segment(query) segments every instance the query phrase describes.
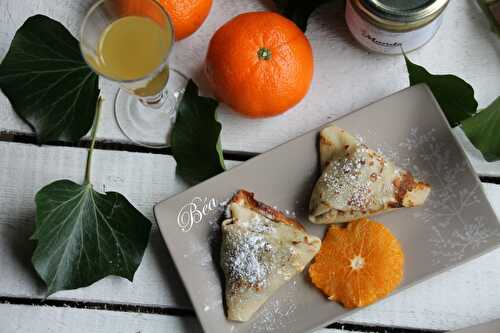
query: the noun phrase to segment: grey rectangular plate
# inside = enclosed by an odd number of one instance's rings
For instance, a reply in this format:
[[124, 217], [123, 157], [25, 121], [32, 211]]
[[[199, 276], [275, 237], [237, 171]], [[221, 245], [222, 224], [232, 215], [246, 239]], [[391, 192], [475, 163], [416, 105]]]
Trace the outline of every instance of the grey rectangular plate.
[[[232, 322], [225, 319], [221, 276], [218, 265], [219, 257], [215, 244], [220, 232], [218, 228], [225, 202], [240, 188], [255, 192], [257, 199], [297, 217], [309, 232], [322, 238], [327, 227], [307, 222], [307, 209], [312, 187], [319, 174], [317, 144], [319, 128], [277, 147], [163, 202], [155, 206], [155, 215], [164, 238], [203, 327], [206, 332], [303, 332], [322, 327], [354, 312], [327, 300], [308, 280], [306, 271], [281, 288], [247, 323]], [[483, 191], [478, 179], [453, 135], [447, 122], [429, 89], [424, 84], [406, 89], [337, 120], [333, 123], [361, 137], [368, 146], [382, 150], [386, 156], [432, 185], [431, 195], [423, 207], [396, 211], [378, 216], [375, 219], [387, 225], [401, 242], [405, 253], [405, 278], [398, 291], [487, 252], [500, 245], [500, 225]]]
[[454, 333], [496, 333], [500, 332], [500, 320], [495, 320], [497, 321], [494, 321], [479, 325], [466, 328], [451, 332]]

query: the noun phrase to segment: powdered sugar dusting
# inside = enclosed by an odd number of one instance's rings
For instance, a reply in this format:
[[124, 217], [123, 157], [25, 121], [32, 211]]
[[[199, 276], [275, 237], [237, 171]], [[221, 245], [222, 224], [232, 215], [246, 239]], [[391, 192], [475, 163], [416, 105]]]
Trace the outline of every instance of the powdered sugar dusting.
[[197, 244], [193, 245], [192, 251], [189, 255], [185, 256], [186, 259], [191, 257], [191, 260], [195, 261], [202, 267], [206, 269], [213, 269], [213, 262], [211, 254], [209, 245], [207, 244], [203, 245], [199, 243], [195, 243]]
[[342, 194], [346, 195], [346, 204], [352, 207], [361, 209], [367, 207], [372, 194], [370, 188], [370, 180], [363, 176], [362, 169], [367, 162], [367, 147], [360, 144], [352, 155], [332, 162], [328, 167], [324, 175], [324, 182], [325, 180], [327, 190], [331, 192], [330, 194], [337, 196]]
[[235, 229], [235, 231], [227, 234], [228, 239], [224, 243], [224, 249], [225, 257], [223, 263], [223, 269], [226, 274], [230, 286], [237, 282], [242, 283], [247, 286], [260, 288], [264, 286], [267, 277], [272, 270], [272, 260], [264, 260], [265, 257], [272, 257], [276, 251], [272, 245], [261, 235], [264, 233], [269, 233], [272, 228], [265, 219], [259, 218], [256, 214], [250, 221], [245, 229]]

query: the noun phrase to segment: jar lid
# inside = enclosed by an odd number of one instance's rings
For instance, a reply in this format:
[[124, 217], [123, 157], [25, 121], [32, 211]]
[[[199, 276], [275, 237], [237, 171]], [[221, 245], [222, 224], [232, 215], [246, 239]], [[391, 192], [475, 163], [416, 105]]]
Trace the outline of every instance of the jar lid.
[[448, 0], [361, 0], [361, 1], [367, 9], [377, 16], [393, 21], [400, 22], [413, 22], [421, 20], [434, 15], [442, 10], [448, 2]]
[[370, 0], [362, 0], [363, 4], [377, 15], [387, 19], [402, 22], [414, 22], [425, 18], [425, 17], [433, 15], [440, 11], [448, 2], [448, 0]]
[[428, 24], [438, 17], [444, 10], [450, 0], [348, 0], [353, 9], [355, 10], [367, 20], [378, 27], [389, 31], [402, 32], [417, 29]]

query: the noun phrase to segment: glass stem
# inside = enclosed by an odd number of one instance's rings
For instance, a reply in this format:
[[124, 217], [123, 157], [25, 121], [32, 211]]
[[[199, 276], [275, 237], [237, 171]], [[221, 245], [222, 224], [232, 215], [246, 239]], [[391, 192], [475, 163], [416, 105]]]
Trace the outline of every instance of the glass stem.
[[165, 89], [159, 93], [155, 95], [152, 96], [142, 97], [139, 98], [140, 102], [146, 107], [156, 109], [160, 109], [164, 104], [167, 98], [168, 91]]

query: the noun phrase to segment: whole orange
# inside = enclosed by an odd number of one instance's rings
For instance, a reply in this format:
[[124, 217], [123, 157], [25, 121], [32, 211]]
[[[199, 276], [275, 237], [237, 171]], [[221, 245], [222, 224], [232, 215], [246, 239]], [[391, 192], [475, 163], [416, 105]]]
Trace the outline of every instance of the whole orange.
[[158, 0], [171, 17], [175, 33], [175, 39], [178, 40], [184, 39], [193, 33], [200, 27], [207, 17], [209, 13], [212, 4], [212, 0]]
[[216, 97], [236, 111], [248, 117], [267, 117], [276, 115], [284, 112], [299, 102], [306, 94], [310, 86], [313, 74], [313, 56], [311, 47], [309, 42], [301, 30], [291, 21], [278, 14], [270, 12], [251, 12], [237, 16], [229, 21], [216, 31], [210, 42], [207, 54], [205, 71]]

